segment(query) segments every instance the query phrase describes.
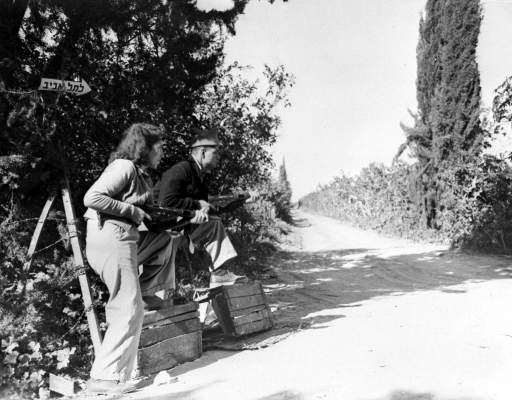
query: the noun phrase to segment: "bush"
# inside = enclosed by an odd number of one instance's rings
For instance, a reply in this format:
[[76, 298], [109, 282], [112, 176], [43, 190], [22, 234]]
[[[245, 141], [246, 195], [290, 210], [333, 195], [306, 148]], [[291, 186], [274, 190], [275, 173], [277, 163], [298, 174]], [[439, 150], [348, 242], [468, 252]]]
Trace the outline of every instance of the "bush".
[[416, 191], [412, 183], [416, 170], [416, 166], [399, 163], [389, 167], [373, 164], [355, 177], [340, 176], [328, 185], [323, 187], [301, 199], [301, 205], [308, 210], [340, 219], [363, 229], [370, 229], [400, 237], [450, 243], [452, 247], [481, 250], [505, 251], [509, 253], [512, 248], [512, 170], [508, 161], [491, 155], [483, 155], [472, 159], [449, 164], [438, 174], [440, 193], [436, 218], [436, 225], [434, 229], [428, 228], [426, 222], [427, 209], [421, 200], [415, 198]]
[[[0, 393], [7, 398], [20, 396], [27, 398], [39, 395], [44, 395], [46, 391], [48, 374], [53, 373], [64, 375], [85, 376], [84, 366], [88, 365], [92, 355], [92, 348], [77, 279], [77, 272], [61, 247], [49, 245], [49, 249], [36, 257], [28, 274], [23, 269], [26, 251], [26, 243], [34, 226], [25, 222], [18, 222], [13, 218], [20, 215], [13, 210], [0, 225], [0, 257], [2, 261], [0, 267], [0, 288], [3, 301], [0, 310], [1, 351], [4, 359], [0, 373]], [[50, 235], [51, 227], [42, 241], [42, 249], [49, 242], [65, 242], [67, 237], [59, 238], [58, 227], [62, 225], [62, 221], [49, 221], [47, 225], [55, 225], [54, 235]], [[100, 286], [94, 285], [98, 302], [102, 299]]]
[[457, 247], [484, 250], [511, 251], [512, 247], [512, 175], [512, 171], [507, 161], [493, 156], [488, 155], [468, 164], [454, 166], [440, 175], [446, 189], [442, 193], [441, 201], [442, 207], [439, 214], [440, 228], [440, 234], [450, 239], [453, 246]]
[[411, 195], [412, 190], [410, 177], [414, 172], [414, 167], [403, 163], [397, 163], [390, 167], [379, 164], [372, 164], [368, 167], [363, 169], [360, 174], [354, 177], [343, 175], [336, 178], [329, 184], [306, 196], [300, 200], [301, 206], [311, 211], [337, 218], [363, 229], [370, 229], [387, 234], [410, 238], [431, 238], [433, 233], [429, 230], [422, 229], [424, 216]]

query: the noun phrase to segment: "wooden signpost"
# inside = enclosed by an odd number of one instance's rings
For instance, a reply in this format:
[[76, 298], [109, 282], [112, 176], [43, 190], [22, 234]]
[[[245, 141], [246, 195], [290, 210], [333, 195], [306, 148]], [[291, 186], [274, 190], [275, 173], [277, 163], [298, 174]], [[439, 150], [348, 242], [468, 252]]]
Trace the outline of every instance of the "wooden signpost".
[[[84, 260], [76, 226], [76, 220], [74, 208], [71, 199], [69, 182], [66, 168], [63, 162], [63, 177], [60, 183], [60, 190], [66, 218], [69, 237], [73, 253], [75, 267], [79, 272], [78, 276], [92, 342], [95, 350], [99, 349], [102, 339], [96, 314], [92, 304], [92, 298], [90, 286], [84, 267]], [[47, 90], [72, 93], [77, 95], [81, 95], [92, 91], [84, 80], [79, 82], [45, 78], [42, 78], [39, 90]], [[26, 260], [23, 267], [24, 271], [28, 272], [45, 222], [56, 197], [56, 193], [51, 193], [44, 206], [37, 224], [29, 246]]]
[[[96, 313], [92, 305], [92, 296], [89, 281], [85, 272], [83, 255], [80, 245], [76, 223], [75, 211], [71, 201], [69, 182], [66, 175], [61, 181], [61, 196], [66, 217], [68, 232], [73, 254], [75, 268], [79, 271], [78, 277], [84, 305], [86, 312], [91, 338], [95, 351], [99, 348], [102, 340]], [[42, 211], [30, 243], [26, 261], [23, 268], [26, 273], [30, 268], [35, 251], [45, 222], [56, 197], [56, 193], [52, 193], [48, 198]]]
[[[60, 191], [66, 218], [68, 232], [73, 254], [74, 265], [78, 272], [78, 277], [92, 342], [95, 352], [98, 351], [102, 341], [102, 337], [98, 322], [97, 315], [93, 306], [91, 289], [89, 281], [85, 271], [85, 266], [76, 224], [76, 217], [70, 194], [69, 182], [66, 173], [60, 184]], [[26, 261], [23, 267], [25, 273], [29, 271], [37, 245], [47, 217], [56, 197], [56, 193], [51, 193], [44, 206], [39, 219], [30, 243]], [[76, 386], [72, 380], [66, 379], [50, 374], [50, 390], [65, 395], [69, 395], [75, 392]]]
[[[78, 277], [90, 333], [95, 352], [98, 351], [102, 341], [102, 337], [96, 313], [93, 307], [92, 295], [89, 281], [85, 271], [84, 259], [81, 247], [76, 224], [76, 215], [71, 199], [69, 182], [66, 168], [63, 164], [63, 177], [60, 182], [60, 195], [62, 199], [66, 220], [69, 239], [73, 253], [74, 265], [78, 272]], [[92, 90], [85, 81], [67, 81], [56, 79], [42, 78], [38, 90], [47, 91], [55, 91], [59, 93], [55, 101], [56, 105], [61, 94], [68, 93], [79, 96], [88, 93]], [[27, 257], [23, 267], [24, 272], [27, 273], [31, 266], [34, 254], [46, 220], [58, 194], [53, 191], [49, 196], [43, 208], [32, 237], [27, 254]], [[74, 382], [57, 376], [52, 374], [50, 377], [50, 390], [66, 395], [70, 395], [75, 391], [76, 387]]]

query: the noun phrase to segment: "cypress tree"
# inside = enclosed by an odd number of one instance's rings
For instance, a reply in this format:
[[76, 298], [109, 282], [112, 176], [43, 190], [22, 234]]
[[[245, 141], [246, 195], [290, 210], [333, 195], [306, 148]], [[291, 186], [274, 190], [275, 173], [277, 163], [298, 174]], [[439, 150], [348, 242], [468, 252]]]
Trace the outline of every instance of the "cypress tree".
[[439, 54], [441, 66], [439, 86], [434, 99], [431, 119], [433, 132], [437, 139], [435, 151], [440, 155], [440, 161], [472, 155], [480, 149], [482, 134], [480, 123], [480, 110], [481, 92], [480, 79], [476, 57], [476, 51], [482, 18], [480, 0], [447, 0], [441, 18], [441, 40], [442, 46]]
[[277, 181], [277, 188], [275, 201], [276, 207], [276, 215], [283, 220], [287, 221], [291, 220], [290, 212], [291, 208], [291, 201], [292, 193], [291, 186], [288, 180], [286, 168], [284, 158], [279, 168], [279, 171]]
[[281, 166], [280, 164], [279, 173], [279, 184], [283, 190], [290, 193], [291, 195], [291, 186], [289, 182], [287, 177], [287, 173], [285, 164], [285, 160], [283, 159]]
[[418, 113], [413, 115], [415, 120], [413, 128], [402, 125], [407, 141], [400, 147], [398, 155], [408, 146], [412, 151], [412, 155], [417, 159], [416, 172], [413, 178], [414, 196], [423, 205], [427, 226], [435, 226], [436, 211], [439, 206], [439, 196], [441, 188], [439, 173], [454, 163], [468, 163], [482, 148], [483, 133], [480, 124], [480, 80], [476, 56], [476, 51], [482, 16], [480, 0], [427, 0], [425, 15], [421, 17], [419, 29], [419, 40], [417, 48], [417, 93]]

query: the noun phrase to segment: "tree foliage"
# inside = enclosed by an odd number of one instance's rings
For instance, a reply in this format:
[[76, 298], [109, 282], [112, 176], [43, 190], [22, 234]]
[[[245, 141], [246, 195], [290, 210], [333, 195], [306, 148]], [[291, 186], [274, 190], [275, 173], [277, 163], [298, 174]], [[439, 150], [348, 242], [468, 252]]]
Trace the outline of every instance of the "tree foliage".
[[[215, 180], [215, 188], [221, 192], [236, 187], [249, 188], [268, 183], [272, 166], [268, 148], [274, 143], [280, 122], [277, 112], [280, 104], [287, 104], [286, 94], [294, 80], [282, 67], [267, 68], [258, 83], [244, 79], [241, 66], [223, 67], [223, 46], [248, 0], [238, 0], [232, 9], [222, 12], [197, 10], [194, 0], [163, 1], [159, 0], [45, 0], [41, 1], [7, 1], [0, 4], [0, 164], [0, 321], [2, 364], [0, 368], [0, 398], [21, 393], [26, 397], [37, 396], [38, 390], [46, 394], [48, 372], [83, 376], [87, 373], [92, 350], [75, 271], [69, 257], [69, 242], [61, 212], [53, 212], [40, 241], [38, 253], [29, 273], [23, 271], [27, 246], [48, 192], [58, 183], [64, 165], [68, 171], [78, 216], [84, 211], [81, 200], [86, 189], [102, 170], [122, 131], [132, 123], [141, 121], [161, 125], [165, 132], [165, 156], [161, 170], [187, 156], [192, 126], [220, 126], [224, 160]], [[266, 234], [275, 215], [271, 202], [260, 202], [258, 212], [265, 216], [263, 223], [249, 214], [233, 218], [231, 228], [251, 244]], [[92, 88], [91, 93], [79, 97], [36, 90], [42, 77], [86, 81]], [[99, 306], [106, 297], [105, 288], [91, 275], [95, 300]], [[261, 85], [268, 90], [259, 92]]]
[[399, 149], [399, 154], [408, 146], [411, 150], [411, 155], [417, 159], [415, 174], [416, 188], [420, 204], [425, 214], [427, 226], [435, 226], [436, 212], [444, 206], [440, 202], [440, 195], [443, 190], [438, 174], [452, 163], [469, 162], [482, 150], [485, 136], [480, 124], [480, 81], [476, 55], [476, 50], [482, 17], [480, 0], [429, 0], [426, 5], [425, 14], [420, 20], [419, 39], [417, 50], [417, 94], [418, 112], [414, 115], [414, 127], [402, 126], [406, 137], [406, 144]]
[[[24, 179], [13, 182], [24, 195], [52, 183], [52, 170], [67, 160], [73, 180], [80, 190], [94, 178], [104, 166], [109, 153], [124, 128], [134, 121], [147, 121], [164, 126], [169, 134], [168, 148], [185, 144], [189, 138], [190, 126], [194, 123], [193, 110], [201, 97], [203, 87], [214, 78], [223, 58], [223, 44], [229, 32], [233, 32], [235, 19], [244, 9], [246, 1], [238, 1], [233, 9], [225, 12], [202, 12], [196, 8], [193, 1], [106, 1], [87, 0], [83, 1], [55, 1], [31, 2], [26, 18], [20, 21], [18, 30], [13, 26], [8, 35], [0, 36], [0, 84], [7, 90], [28, 91], [25, 95], [14, 93], [5, 93], [0, 97], [1, 155], [22, 154], [27, 161], [22, 172]], [[94, 90], [89, 94], [79, 97], [30, 91], [38, 86], [41, 77], [68, 79], [85, 79]], [[16, 11], [6, 7], [6, 12], [0, 12], [5, 23], [14, 19], [12, 14]], [[7, 42], [18, 44], [11, 47]]]
[[269, 149], [276, 141], [276, 130], [281, 121], [277, 111], [280, 106], [286, 107], [290, 105], [287, 99], [288, 90], [294, 85], [294, 78], [281, 66], [274, 68], [266, 66], [261, 77], [252, 81], [243, 77], [243, 73], [246, 68], [235, 63], [219, 70], [218, 76], [206, 86], [194, 110], [194, 115], [201, 124], [208, 126], [218, 126], [221, 131], [221, 164], [215, 175], [213, 185], [218, 192], [229, 191], [230, 188], [237, 187], [245, 189], [254, 184], [261, 184], [269, 178], [273, 165]]

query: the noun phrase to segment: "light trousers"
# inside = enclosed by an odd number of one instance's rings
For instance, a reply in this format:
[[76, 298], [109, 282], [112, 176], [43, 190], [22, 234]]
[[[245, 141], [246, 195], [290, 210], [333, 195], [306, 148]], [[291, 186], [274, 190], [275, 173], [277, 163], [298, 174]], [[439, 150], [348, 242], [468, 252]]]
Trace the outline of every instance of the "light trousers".
[[90, 265], [101, 278], [109, 290], [109, 298], [105, 308], [107, 327], [101, 346], [96, 352], [90, 375], [92, 379], [125, 381], [131, 378], [136, 361], [137, 353], [144, 314], [138, 274], [137, 249], [138, 231], [134, 226], [124, 223], [107, 220], [100, 229], [97, 221], [90, 219], [87, 224], [86, 254]]
[[228, 236], [225, 228], [220, 218], [215, 216], [210, 216], [208, 222], [194, 226], [190, 234], [190, 238], [194, 246], [204, 248], [210, 256], [212, 263], [212, 269], [214, 270], [220, 267], [228, 260], [237, 256], [237, 252], [234, 248], [232, 243]]

